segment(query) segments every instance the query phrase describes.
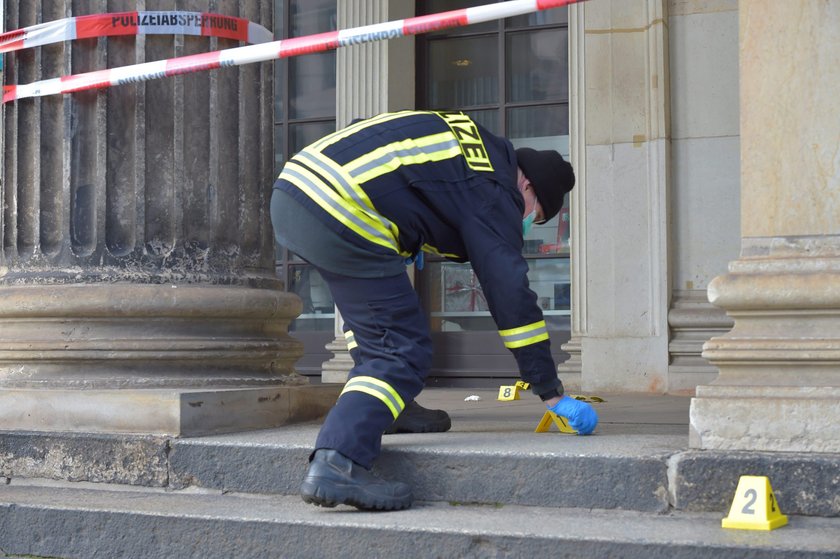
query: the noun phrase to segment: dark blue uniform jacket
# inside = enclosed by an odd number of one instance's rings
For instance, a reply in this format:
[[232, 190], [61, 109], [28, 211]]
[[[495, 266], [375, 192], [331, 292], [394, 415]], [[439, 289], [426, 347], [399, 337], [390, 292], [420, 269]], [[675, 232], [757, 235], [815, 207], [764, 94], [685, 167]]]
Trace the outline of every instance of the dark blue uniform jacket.
[[321, 140], [302, 150], [288, 163], [274, 187], [286, 193], [346, 241], [374, 256], [386, 266], [424, 250], [460, 262], [469, 261], [479, 279], [491, 313], [506, 346], [513, 352], [525, 380], [531, 382], [535, 393], [544, 393], [559, 386], [542, 313], [527, 280], [528, 265], [522, 254], [523, 245], [522, 220], [525, 205], [517, 186], [517, 165], [514, 149], [508, 140], [493, 135], [460, 113], [407, 112], [386, 114], [360, 121]]

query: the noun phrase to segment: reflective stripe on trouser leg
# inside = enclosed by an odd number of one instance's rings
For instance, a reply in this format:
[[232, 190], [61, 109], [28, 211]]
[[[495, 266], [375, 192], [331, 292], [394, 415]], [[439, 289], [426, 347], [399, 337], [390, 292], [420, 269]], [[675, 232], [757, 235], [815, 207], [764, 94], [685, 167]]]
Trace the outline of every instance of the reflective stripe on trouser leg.
[[387, 383], [373, 377], [361, 376], [357, 376], [348, 380], [341, 394], [342, 395], [348, 392], [355, 391], [365, 393], [382, 401], [391, 412], [395, 421], [404, 408], [405, 404], [399, 394]]
[[357, 343], [355, 340], [355, 336], [352, 331], [348, 329], [344, 332], [345, 340], [347, 345], [347, 349], [350, 355], [354, 362], [354, 364], [358, 366], [360, 363], [360, 354]]
[[344, 332], [345, 340], [347, 344], [348, 351], [352, 351], [358, 347], [358, 345], [355, 340], [355, 337], [351, 329]]
[[319, 270], [329, 286], [335, 302], [345, 322], [345, 329], [351, 331], [358, 348], [353, 350], [355, 363], [343, 392], [327, 417], [316, 442], [316, 448], [333, 448], [365, 467], [369, 467], [380, 451], [382, 433], [393, 423], [397, 413], [421, 391], [431, 366], [431, 341], [425, 316], [406, 274], [391, 277], [362, 279], [345, 277]]
[[550, 339], [545, 321], [543, 320], [537, 322], [520, 327], [506, 330], [500, 330], [499, 333], [506, 348], [512, 349], [519, 348]]

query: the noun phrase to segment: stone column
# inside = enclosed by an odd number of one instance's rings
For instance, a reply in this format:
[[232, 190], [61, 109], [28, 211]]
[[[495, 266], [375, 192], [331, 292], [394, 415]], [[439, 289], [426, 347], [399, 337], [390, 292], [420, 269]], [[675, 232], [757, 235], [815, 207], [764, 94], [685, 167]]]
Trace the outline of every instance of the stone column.
[[[667, 317], [670, 286], [668, 212], [668, 184], [670, 169], [667, 6], [666, 0], [601, 0], [587, 3], [583, 10], [586, 57], [585, 80], [585, 153], [575, 156], [585, 183], [575, 196], [585, 196], [585, 204], [576, 208], [579, 224], [574, 230], [576, 248], [572, 258], [585, 257], [574, 266], [585, 266], [575, 272], [577, 316], [581, 329], [580, 344], [582, 356], [581, 386], [584, 390], [660, 392], [667, 391], [668, 355], [668, 330]], [[580, 84], [573, 90], [580, 94]], [[581, 307], [579, 297], [586, 298]]]
[[587, 254], [584, 241], [586, 233], [586, 195], [587, 187], [585, 159], [586, 155], [586, 97], [585, 92], [586, 82], [585, 17], [586, 3], [580, 3], [569, 6], [568, 24], [569, 40], [570, 161], [575, 171], [576, 183], [569, 200], [570, 208], [571, 323], [571, 339], [561, 347], [570, 356], [565, 362], [558, 365], [557, 370], [566, 392], [579, 391], [581, 387], [582, 353], [582, 337], [587, 334], [586, 259]]
[[719, 449], [840, 452], [840, 156], [840, 106], [837, 95], [840, 88], [840, 2], [740, 0], [739, 5], [740, 44], [741, 200], [741, 257], [730, 264], [729, 273], [713, 280], [708, 289], [710, 301], [726, 310], [734, 320], [733, 330], [706, 343], [703, 355], [721, 370], [717, 381], [698, 388], [690, 413], [690, 441], [693, 448]]
[[[292, 366], [302, 353], [301, 345], [287, 335], [288, 322], [300, 313], [300, 300], [284, 292], [274, 274], [268, 204], [273, 175], [272, 63], [264, 63], [62, 96], [21, 100], [5, 107], [0, 260], [0, 424], [4, 430], [127, 432], [184, 435], [273, 426], [321, 414], [329, 405], [304, 403], [312, 387], [303, 387]], [[7, 83], [18, 83], [238, 46], [237, 42], [199, 37], [143, 35], [63, 43], [7, 55]], [[95, 0], [79, 10], [75, 1], [38, 1], [7, 4], [9, 27], [17, 28], [87, 13], [136, 10], [136, 2]], [[147, 0], [142, 6], [148, 10], [211, 11], [243, 17], [271, 28], [272, 2]]]
[[[405, 37], [399, 39], [370, 43], [343, 48], [337, 51], [337, 128], [347, 126], [354, 118], [367, 118], [383, 112], [414, 108], [414, 37]], [[414, 15], [414, 3], [407, 0], [343, 0], [337, 3], [338, 29], [344, 29], [406, 18]], [[322, 365], [322, 381], [330, 383], [344, 383], [353, 364], [347, 348], [342, 328], [342, 320], [336, 308], [335, 339], [325, 347], [335, 356]]]

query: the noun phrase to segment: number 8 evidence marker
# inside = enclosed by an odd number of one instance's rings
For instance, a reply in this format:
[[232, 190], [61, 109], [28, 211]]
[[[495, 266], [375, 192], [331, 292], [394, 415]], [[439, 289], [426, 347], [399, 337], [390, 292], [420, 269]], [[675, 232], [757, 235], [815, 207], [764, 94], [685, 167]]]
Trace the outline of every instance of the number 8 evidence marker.
[[523, 381], [519, 381], [512, 385], [504, 385], [500, 386], [499, 393], [497, 400], [502, 401], [509, 401], [520, 400], [519, 389], [526, 390], [530, 387], [530, 384]]
[[[513, 0], [504, 2], [462, 9], [347, 29], [204, 53], [147, 63], [102, 70], [25, 84], [4, 86], [3, 103], [25, 98], [61, 94], [131, 83], [230, 66], [234, 66], [332, 50], [345, 46], [384, 40], [512, 17], [577, 3], [584, 0]], [[4, 36], [20, 33], [24, 30], [17, 30]]]

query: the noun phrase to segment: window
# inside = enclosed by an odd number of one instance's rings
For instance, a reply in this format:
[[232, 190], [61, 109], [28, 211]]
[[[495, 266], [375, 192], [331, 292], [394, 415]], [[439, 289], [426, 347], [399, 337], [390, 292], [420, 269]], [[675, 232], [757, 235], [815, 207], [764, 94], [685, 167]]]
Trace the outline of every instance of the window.
[[[565, 8], [552, 10], [418, 36], [418, 104], [421, 108], [462, 110], [491, 131], [510, 139], [516, 148], [555, 149], [568, 158], [568, 13]], [[568, 201], [559, 215], [544, 225], [536, 225], [526, 238], [524, 250], [529, 261], [529, 278], [550, 328], [554, 330], [569, 330], [569, 218]], [[430, 310], [433, 331], [496, 330], [470, 265], [457, 264], [430, 257], [420, 282], [422, 295]], [[487, 0], [431, 0], [416, 3], [419, 15], [484, 4]]]
[[[323, 136], [336, 130], [336, 55], [334, 51], [284, 59], [276, 62], [275, 75], [275, 148], [276, 174], [280, 172], [285, 161], [299, 150]], [[287, 289], [301, 297], [304, 307], [302, 313], [290, 326], [291, 331], [334, 331], [334, 304], [328, 289], [318, 273], [311, 266], [283, 247], [275, 247], [277, 272], [285, 281]], [[337, 0], [275, 0], [275, 37], [281, 39], [331, 31], [337, 28]]]

